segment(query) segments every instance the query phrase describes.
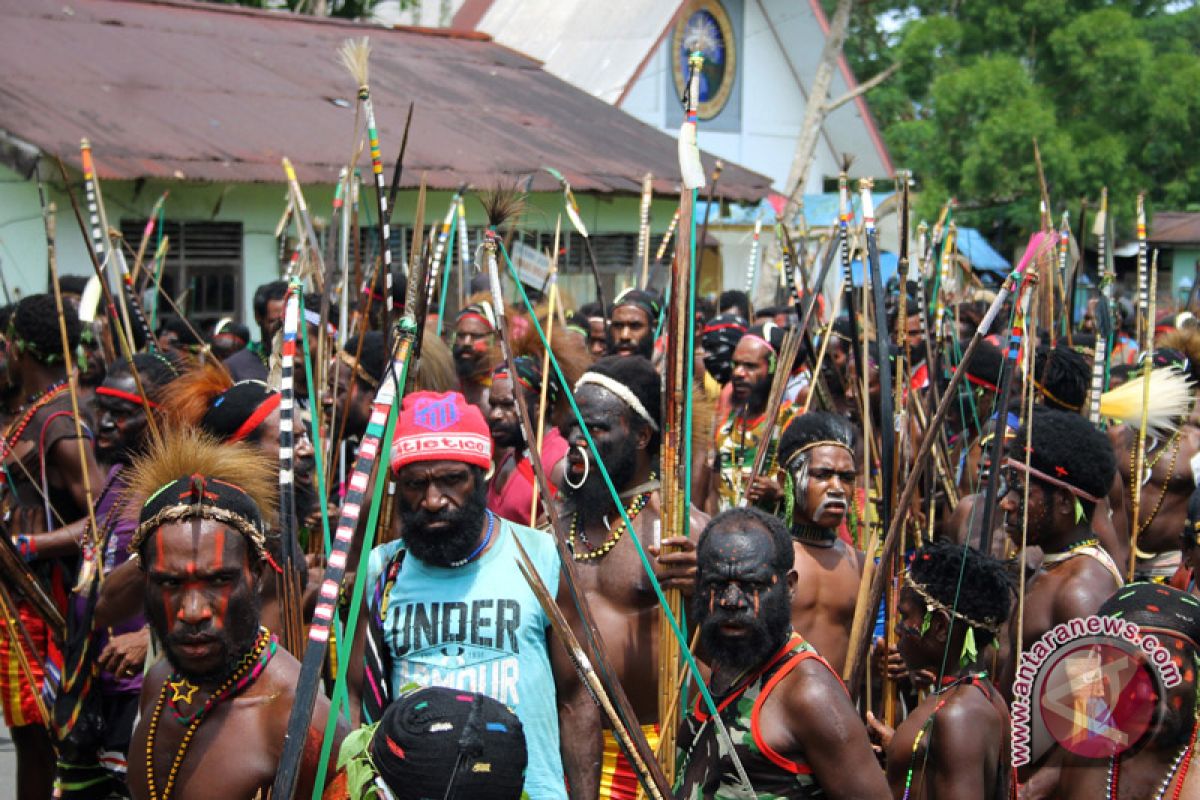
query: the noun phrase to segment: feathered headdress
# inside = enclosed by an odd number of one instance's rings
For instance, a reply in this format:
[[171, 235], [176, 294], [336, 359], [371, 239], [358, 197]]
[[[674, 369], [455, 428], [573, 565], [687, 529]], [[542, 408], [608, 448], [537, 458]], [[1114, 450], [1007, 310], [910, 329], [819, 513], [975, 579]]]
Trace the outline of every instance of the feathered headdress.
[[1101, 416], [1116, 420], [1140, 431], [1144, 414], [1149, 434], [1160, 437], [1173, 433], [1190, 410], [1192, 398], [1192, 383], [1182, 372], [1173, 367], [1154, 369], [1150, 374], [1149, 411], [1144, 408], [1144, 376], [1128, 381], [1121, 386], [1101, 395], [1100, 404]]

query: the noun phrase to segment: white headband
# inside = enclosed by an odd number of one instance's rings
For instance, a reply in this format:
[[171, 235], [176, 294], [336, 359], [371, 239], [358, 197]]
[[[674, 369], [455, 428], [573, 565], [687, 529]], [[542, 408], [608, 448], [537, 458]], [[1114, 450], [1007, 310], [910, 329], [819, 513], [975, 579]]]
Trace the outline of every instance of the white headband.
[[577, 382], [574, 387], [575, 391], [586, 385], [597, 385], [616, 395], [655, 431], [659, 431], [659, 425], [652, 418], [644, 406], [632, 392], [626, 386], [607, 376], [594, 372], [586, 372]]

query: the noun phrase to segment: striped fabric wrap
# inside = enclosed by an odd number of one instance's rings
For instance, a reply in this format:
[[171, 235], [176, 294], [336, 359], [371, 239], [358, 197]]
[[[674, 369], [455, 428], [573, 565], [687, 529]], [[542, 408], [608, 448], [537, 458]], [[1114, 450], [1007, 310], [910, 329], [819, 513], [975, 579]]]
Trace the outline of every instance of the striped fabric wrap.
[[[284, 568], [288, 567], [288, 545], [296, 529], [295, 482], [294, 474], [295, 412], [294, 372], [302, 293], [302, 287], [299, 281], [293, 281], [286, 298], [283, 325], [281, 360], [279, 454], [280, 467], [279, 478], [279, 526], [284, 543]], [[290, 554], [295, 558], [300, 554]]]
[[[289, 720], [282, 757], [273, 792], [275, 796], [290, 797], [298, 774], [299, 761], [328, 649], [342, 582], [344, 578], [350, 547], [362, 513], [368, 504], [367, 492], [376, 462], [379, 458], [391, 407], [398, 402], [397, 389], [405, 381], [406, 367], [416, 332], [416, 322], [409, 317], [401, 319], [398, 339], [390, 371], [385, 374], [375, 395], [368, 424], [358, 451], [317, 598], [297, 685], [296, 697]], [[363, 552], [369, 552], [373, 544], [373, 530], [364, 533]], [[386, 481], [386, 472], [379, 478]]]

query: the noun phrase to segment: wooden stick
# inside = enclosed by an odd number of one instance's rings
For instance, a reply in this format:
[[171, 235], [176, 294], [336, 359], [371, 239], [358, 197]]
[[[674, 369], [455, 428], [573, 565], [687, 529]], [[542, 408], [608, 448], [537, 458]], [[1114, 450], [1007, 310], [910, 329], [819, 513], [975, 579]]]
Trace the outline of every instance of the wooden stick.
[[[545, 421], [551, 410], [546, 407], [550, 380], [550, 364], [551, 350], [548, 345], [544, 350], [542, 369], [542, 380], [540, 391], [536, 442], [529, 445], [541, 451], [544, 438]], [[557, 220], [554, 241], [554, 250], [551, 257], [550, 268], [550, 281], [546, 331], [547, 343], [552, 343], [558, 291], [556, 278], [557, 266], [557, 257], [561, 227], [561, 214]], [[532, 492], [530, 515], [531, 526], [536, 522], [539, 497], [539, 485], [535, 480]], [[514, 390], [517, 385], [514, 379]], [[565, 386], [564, 391], [570, 390]]]
[[1147, 302], [1148, 317], [1143, 328], [1144, 333], [1143, 346], [1145, 355], [1144, 360], [1143, 397], [1141, 424], [1136, 436], [1135, 465], [1133, 479], [1131, 510], [1132, 525], [1130, 556], [1127, 581], [1133, 582], [1137, 558], [1138, 540], [1143, 530], [1139, 517], [1143, 495], [1143, 472], [1145, 468], [1145, 447], [1150, 406], [1150, 378], [1153, 367], [1154, 340], [1153, 333], [1153, 317], [1155, 313], [1157, 284], [1157, 260], [1158, 252], [1156, 248], [1153, 263], [1150, 269]]

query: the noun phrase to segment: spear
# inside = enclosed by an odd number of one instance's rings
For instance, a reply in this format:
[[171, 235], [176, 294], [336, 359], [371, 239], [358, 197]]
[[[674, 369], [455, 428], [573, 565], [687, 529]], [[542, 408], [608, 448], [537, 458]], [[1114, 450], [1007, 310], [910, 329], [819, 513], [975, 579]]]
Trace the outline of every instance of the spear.
[[1147, 332], [1147, 328], [1153, 329], [1153, 321], [1148, 315], [1150, 306], [1149, 293], [1149, 276], [1147, 231], [1145, 207], [1145, 192], [1139, 192], [1136, 201], [1136, 233], [1138, 246], [1137, 257], [1138, 304], [1136, 320], [1136, 331], [1137, 341], [1144, 342]]
[[[854, 690], [862, 684], [866, 667], [866, 654], [870, 646], [872, 630], [866, 623], [868, 616], [873, 619], [883, 595], [887, 570], [882, 569], [872, 570], [872, 561], [868, 559], [867, 568], [872, 572], [866, 595], [861, 594], [856, 608], [847, 660], [844, 670], [847, 685]], [[1001, 308], [1015, 289], [1025, 266], [1023, 262], [1005, 281], [969, 342], [957, 369], [953, 373], [929, 425], [928, 431], [936, 431], [943, 424], [952, 402], [957, 396], [957, 387], [966, 374], [966, 369], [983, 339], [989, 332]], [[928, 435], [922, 438], [896, 508], [906, 508], [914, 497], [936, 436]], [[906, 515], [894, 514], [885, 535], [880, 553], [880, 564], [890, 563], [895, 557]]]
[[[553, 341], [554, 322], [558, 297], [557, 278], [557, 265], [561, 226], [561, 215], [557, 218], [549, 271], [549, 295], [547, 315], [547, 346], [543, 351], [542, 380], [539, 399], [536, 442], [532, 446], [540, 451], [543, 443], [545, 421], [550, 411], [547, 407], [547, 400], [550, 381], [550, 360], [552, 353], [550, 345]], [[531, 524], [537, 520], [537, 511], [539, 495], [539, 485], [535, 482], [532, 493], [530, 515]]]
[[588, 257], [588, 263], [594, 279], [597, 295], [597, 301], [603, 309], [607, 309], [597, 260], [588, 230], [579, 213], [579, 207], [571, 188], [570, 183], [560, 171], [554, 168], [544, 166], [543, 169], [554, 177], [559, 182], [563, 192], [565, 208], [568, 218], [577, 232], [583, 239]]
[[886, 528], [890, 519], [892, 508], [892, 492], [895, 442], [894, 400], [889, 335], [885, 306], [885, 288], [882, 281], [870, 179], [860, 179], [859, 186], [867, 248], [866, 257], [869, 267], [875, 318], [875, 329], [879, 366], [880, 396], [880, 446], [881, 472], [880, 517], [882, 525]]
[[[455, 225], [458, 202], [466, 189], [466, 185], [462, 184], [452, 197], [441, 225], [433, 252], [430, 268], [429, 290], [425, 303], [426, 309], [432, 304], [434, 291], [437, 285], [439, 268], [442, 264], [442, 258], [447, 249], [449, 240], [452, 235], [452, 229]], [[444, 312], [445, 291], [443, 287], [441, 295], [441, 304]], [[441, 325], [442, 312], [439, 312], [439, 329]]]
[[120, 293], [118, 297], [125, 332], [132, 346], [134, 329], [130, 320], [134, 322], [149, 347], [153, 348], [153, 337], [134, 293], [131, 277], [123, 254], [119, 247], [113, 247], [99, 181], [96, 175], [90, 144], [86, 138], [81, 140], [81, 157], [87, 200], [92, 223], [91, 234], [98, 255], [105, 255], [105, 264], [110, 256], [118, 264]]
[[283, 616], [283, 646], [294, 654], [300, 654], [303, 640], [303, 624], [299, 569], [303, 559], [297, 539], [294, 470], [294, 431], [295, 427], [294, 370], [296, 341], [298, 332], [301, 302], [302, 284], [299, 278], [293, 277], [286, 299], [283, 326], [281, 361], [279, 448], [279, 528], [281, 537], [282, 569], [281, 573]]
[[1157, 281], [1157, 258], [1158, 252], [1156, 248], [1154, 255], [1154, 260], [1149, 276], [1150, 287], [1147, 296], [1148, 304], [1142, 343], [1144, 355], [1144, 365], [1142, 420], [1137, 434], [1132, 485], [1131, 519], [1132, 523], [1130, 557], [1127, 581], [1133, 582], [1138, 550], [1138, 538], [1149, 526], [1149, 520], [1143, 527], [1139, 519], [1143, 494], [1143, 472], [1145, 468], [1145, 450], [1150, 404], [1150, 380], [1153, 363], [1154, 340], [1153, 333], [1153, 316], [1155, 312]]
[[[147, 426], [152, 437], [156, 442], [160, 440], [160, 433], [139, 372], [134, 361], [130, 343], [125, 334], [121, 331], [115, 303], [109, 287], [104, 278], [102, 267], [95, 251], [91, 248], [87, 248], [94, 271], [100, 283], [112, 325], [117, 329], [117, 339], [122, 351], [122, 356], [128, 364], [145, 412]], [[56, 158], [56, 163], [64, 184], [64, 190], [70, 202], [73, 212], [81, 231], [86, 237], [88, 230], [77, 201], [70, 187], [70, 181], [65, 165], [60, 158]], [[39, 191], [41, 191], [41, 182], [39, 178]]]
[[747, 279], [745, 291], [748, 297], [752, 298], [756, 287], [757, 279], [758, 262], [760, 247], [760, 238], [762, 227], [762, 221], [761, 217], [756, 217], [755, 222], [750, 251], [747, 264]]
[[[998, 494], [999, 480], [1006, 442], [1005, 432], [1007, 427], [1008, 412], [1017, 365], [1034, 291], [1030, 288], [1025, 290], [1020, 298], [1019, 309], [1011, 325], [996, 407], [996, 427], [991, 446], [988, 479], [984, 501], [980, 537], [980, 552], [990, 553]], [[1028, 268], [1025, 274], [1029, 286], [1036, 282], [1038, 275], [1038, 261], [1054, 251], [1056, 234], [1052, 231], [1035, 234], [1027, 250]], [[1037, 330], [1030, 330], [1031, 335], [1035, 335]]]
[[344, 66], [358, 85], [358, 99], [365, 112], [372, 167], [376, 191], [381, 256], [384, 273], [384, 326], [385, 346], [391, 351], [392, 327], [391, 323], [392, 271], [392, 260], [389, 203], [384, 182], [382, 157], [369, 85], [369, 66], [370, 42], [368, 36], [357, 40], [346, 40], [338, 52]]
[[643, 178], [641, 200], [639, 211], [639, 233], [637, 244], [636, 260], [641, 266], [641, 285], [645, 286], [648, 280], [649, 264], [650, 222], [650, 216], [652, 201], [653, 177], [648, 171]]
[[[670, 784], [655, 760], [651, 749], [637, 723], [637, 718], [619, 682], [612, 679], [614, 674], [589, 605], [575, 575], [574, 560], [566, 547], [567, 532], [556, 503], [548, 502], [544, 505], [554, 533], [552, 538], [559, 556], [565, 586], [578, 612], [588, 648], [591, 652], [590, 662], [596, 664], [609, 686], [607, 693], [612, 697], [618, 721], [614, 730], [625, 732], [625, 736], [617, 735], [618, 743], [631, 746], [626, 754], [632, 764], [644, 764], [647, 771], [638, 773], [639, 781], [651, 796], [671, 797]], [[489, 226], [484, 239], [484, 251], [494, 306], [499, 309], [505, 308], [501, 287], [497, 251], [502, 245], [495, 230], [517, 210], [499, 191], [486, 198]], [[534, 442], [534, 432], [523, 387], [515, 379], [517, 373], [510, 329], [505, 315], [497, 315], [497, 324], [502, 352], [513, 380], [514, 398], [517, 404], [518, 422], [526, 442]], [[530, 446], [529, 456], [536, 483], [543, 497], [550, 497], [550, 486], [538, 447]], [[543, 345], [549, 353], [551, 347], [543, 334]], [[536, 315], [532, 315], [533, 324], [541, 331]], [[542, 380], [549, 381], [551, 376], [545, 375]], [[559, 373], [563, 386], [568, 386]], [[523, 291], [518, 280], [518, 291]]]
[[1094, 424], [1100, 424], [1100, 398], [1107, 384], [1109, 352], [1112, 335], [1111, 303], [1112, 299], [1114, 275], [1108, 267], [1107, 236], [1108, 194], [1105, 186], [1101, 194], [1100, 207], [1094, 222], [1094, 231], [1097, 236], [1097, 252], [1100, 292], [1096, 308], [1096, 329], [1091, 386], [1089, 398], [1089, 420]]

